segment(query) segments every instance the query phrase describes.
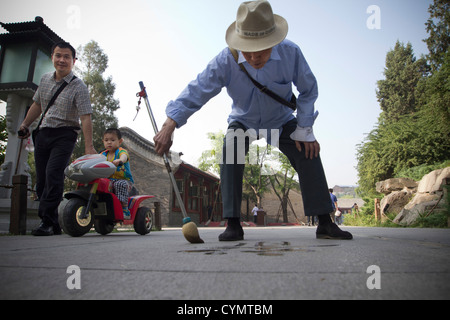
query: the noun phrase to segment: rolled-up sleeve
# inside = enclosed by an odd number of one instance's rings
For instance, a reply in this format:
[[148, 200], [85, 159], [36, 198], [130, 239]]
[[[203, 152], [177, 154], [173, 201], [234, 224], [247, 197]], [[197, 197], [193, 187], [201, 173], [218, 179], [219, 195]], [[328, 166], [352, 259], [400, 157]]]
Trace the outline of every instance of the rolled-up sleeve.
[[295, 141], [308, 142], [312, 142], [316, 141], [316, 139], [312, 127], [303, 127], [297, 126], [296, 130], [290, 135], [290, 138]]
[[227, 58], [225, 49], [208, 64], [207, 68], [201, 73], [185, 88], [175, 101], [170, 101], [166, 109], [166, 115], [177, 123], [177, 129], [187, 123], [189, 117], [199, 110], [212, 98], [221, 92], [222, 88], [227, 84], [226, 75], [226, 60]]
[[92, 114], [93, 112], [92, 106], [91, 104], [89, 91], [87, 87], [84, 83], [80, 82], [79, 86], [76, 93], [75, 92], [74, 101], [75, 105], [77, 109], [79, 115], [83, 115]]
[[40, 98], [40, 92], [39, 87], [38, 87], [32, 99], [33, 99], [33, 101], [40, 105], [41, 105]]
[[296, 73], [293, 81], [299, 93], [297, 100], [297, 111], [298, 127], [312, 127], [318, 115], [318, 111], [316, 113], [314, 105], [318, 97], [318, 88], [317, 81], [309, 66], [300, 49], [301, 48], [297, 48], [296, 67]]

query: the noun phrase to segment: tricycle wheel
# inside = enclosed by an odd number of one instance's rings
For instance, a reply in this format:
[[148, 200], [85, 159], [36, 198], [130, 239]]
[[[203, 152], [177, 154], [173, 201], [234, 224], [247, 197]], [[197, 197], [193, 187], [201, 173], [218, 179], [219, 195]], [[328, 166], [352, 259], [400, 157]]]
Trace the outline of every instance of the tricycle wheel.
[[79, 237], [85, 234], [90, 231], [94, 222], [93, 217], [91, 212], [88, 212], [87, 216], [83, 220], [82, 214], [87, 202], [86, 200], [79, 198], [71, 198], [67, 203], [64, 209], [63, 214], [63, 231], [73, 237]]
[[113, 223], [110, 221], [102, 219], [95, 219], [94, 223], [94, 227], [97, 233], [101, 234], [102, 235], [106, 235], [112, 232], [114, 228], [114, 223]]
[[134, 222], [134, 228], [137, 234], [144, 235], [149, 234], [152, 228], [154, 219], [153, 217], [153, 213], [150, 208], [146, 207], [140, 207], [137, 212], [136, 215]]

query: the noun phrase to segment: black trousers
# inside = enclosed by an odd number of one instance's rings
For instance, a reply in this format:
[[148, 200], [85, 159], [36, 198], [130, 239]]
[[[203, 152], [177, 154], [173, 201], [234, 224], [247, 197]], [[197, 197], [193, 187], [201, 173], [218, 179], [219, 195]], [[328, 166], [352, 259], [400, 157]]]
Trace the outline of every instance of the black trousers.
[[78, 135], [73, 129], [67, 128], [42, 128], [39, 132], [35, 140], [35, 153], [34, 151], [36, 170], [36, 191], [40, 202], [38, 213], [43, 222], [48, 225], [58, 225], [58, 207], [62, 199], [64, 188], [64, 170], [67, 166], [70, 160]]
[[[282, 153], [286, 155], [291, 164], [298, 174], [303, 200], [305, 216], [313, 216], [330, 214], [333, 210], [326, 179], [320, 157], [312, 159], [307, 159], [305, 155], [304, 146], [301, 153], [296, 147], [295, 142], [289, 137], [297, 129], [297, 120], [295, 119], [285, 124], [279, 139], [279, 148]], [[221, 184], [223, 208], [223, 218], [239, 218], [241, 213], [242, 191], [243, 177], [245, 165], [239, 152], [242, 147], [243, 140], [236, 136], [236, 130], [246, 131], [246, 129], [240, 122], [234, 122], [229, 125], [227, 135], [224, 139], [223, 156], [223, 163], [221, 166]], [[234, 159], [231, 161], [227, 161], [227, 151], [230, 147], [234, 149]], [[249, 150], [249, 139], [245, 137], [245, 155]], [[227, 145], [227, 137], [228, 135], [228, 148]]]

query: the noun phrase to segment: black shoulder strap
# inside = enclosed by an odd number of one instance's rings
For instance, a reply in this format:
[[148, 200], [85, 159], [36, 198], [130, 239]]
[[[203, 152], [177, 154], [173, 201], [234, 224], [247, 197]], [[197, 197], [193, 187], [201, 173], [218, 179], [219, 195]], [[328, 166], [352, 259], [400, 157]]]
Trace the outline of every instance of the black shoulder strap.
[[43, 119], [51, 106], [54, 104], [57, 98], [60, 94], [70, 82], [71, 82], [78, 77], [75, 76], [75, 74], [69, 83], [65, 81], [63, 83], [58, 89], [50, 101], [46, 108], [41, 118], [37, 127], [37, 129], [39, 128], [42, 123]]
[[278, 95], [251, 77], [250, 75], [242, 63], [240, 65], [238, 62], [238, 53], [235, 49], [231, 48], [229, 48], [235, 60], [244, 73], [245, 73], [252, 82], [259, 90], [278, 102], [290, 108], [294, 111], [296, 111], [297, 106], [296, 105], [296, 100], [297, 100], [294, 94], [293, 94], [290, 102], [289, 102], [282, 98]]

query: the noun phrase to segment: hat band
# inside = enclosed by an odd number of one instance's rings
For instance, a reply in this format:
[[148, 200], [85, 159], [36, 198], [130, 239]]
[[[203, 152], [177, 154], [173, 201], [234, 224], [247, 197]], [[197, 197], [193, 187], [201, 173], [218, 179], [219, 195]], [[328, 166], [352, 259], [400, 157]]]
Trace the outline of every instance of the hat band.
[[261, 38], [267, 36], [271, 34], [275, 31], [276, 27], [276, 25], [273, 25], [272, 27], [266, 30], [260, 31], [252, 31], [242, 30], [238, 27], [236, 27], [236, 32], [239, 36], [249, 38]]

